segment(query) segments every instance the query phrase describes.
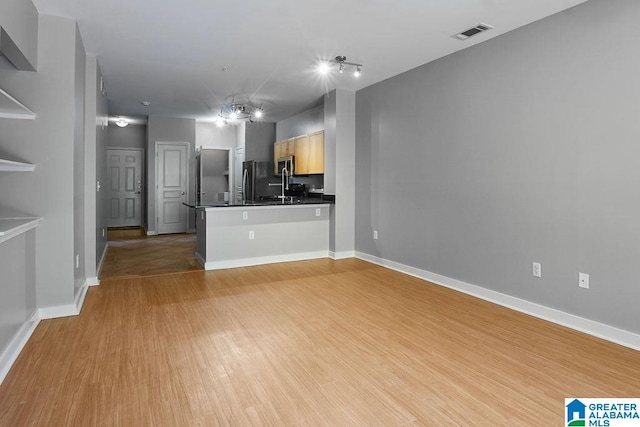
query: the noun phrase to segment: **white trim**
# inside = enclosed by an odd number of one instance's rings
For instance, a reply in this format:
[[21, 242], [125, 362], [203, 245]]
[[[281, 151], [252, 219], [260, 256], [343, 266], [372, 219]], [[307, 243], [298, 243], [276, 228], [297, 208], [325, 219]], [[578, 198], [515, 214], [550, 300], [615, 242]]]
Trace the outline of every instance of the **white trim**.
[[350, 258], [354, 258], [356, 253], [355, 251], [345, 251], [339, 252], [329, 251], [329, 258], [336, 260], [338, 260]]
[[42, 218], [34, 217], [13, 217], [9, 218], [3, 217], [0, 220], [0, 243], [1, 243], [26, 232], [38, 226], [42, 222]]
[[[313, 252], [306, 252], [269, 256], [229, 260], [205, 262], [203, 266], [205, 270], [214, 270], [259, 265], [286, 262], [324, 258], [328, 257], [328, 251], [315, 251]], [[202, 258], [197, 253], [195, 256], [202, 265]]]
[[76, 315], [80, 314], [86, 295], [89, 285], [87, 280], [85, 280], [77, 295], [76, 296], [75, 302], [76, 308]]
[[115, 147], [109, 146], [105, 148], [108, 150], [119, 150], [136, 151], [140, 151], [144, 154], [145, 149], [143, 148], [124, 147]]
[[38, 315], [41, 320], [57, 318], [64, 317], [74, 316], [78, 314], [76, 304], [69, 304], [67, 305], [55, 306], [39, 308], [38, 311]]
[[0, 385], [3, 381], [18, 357], [20, 353], [25, 346], [40, 321], [38, 314], [38, 310], [34, 310], [27, 320], [22, 325], [9, 342], [2, 353], [0, 355]]
[[[107, 241], [99, 262], [97, 270], [97, 273], [96, 273], [99, 279], [99, 277], [105, 261], [107, 252], [109, 246], [109, 242]], [[98, 283], [99, 285], [99, 280], [98, 278]]]
[[38, 315], [40, 319], [48, 319], [73, 316], [80, 314], [86, 295], [89, 285], [86, 279], [76, 296], [74, 304], [46, 307], [38, 309]]
[[88, 286], [99, 286], [100, 284], [98, 277], [91, 277], [86, 280]]
[[627, 347], [640, 351], [640, 335], [635, 333], [604, 324], [518, 298], [424, 270], [356, 251], [356, 257], [363, 260], [416, 277], [448, 288], [453, 289], [508, 308], [545, 320]]
[[206, 262], [204, 258], [197, 252], [195, 253], [195, 257], [197, 261], [202, 267], [206, 269]]
[[159, 234], [155, 231], [150, 231], [145, 229], [145, 232], [147, 236], [155, 236]]

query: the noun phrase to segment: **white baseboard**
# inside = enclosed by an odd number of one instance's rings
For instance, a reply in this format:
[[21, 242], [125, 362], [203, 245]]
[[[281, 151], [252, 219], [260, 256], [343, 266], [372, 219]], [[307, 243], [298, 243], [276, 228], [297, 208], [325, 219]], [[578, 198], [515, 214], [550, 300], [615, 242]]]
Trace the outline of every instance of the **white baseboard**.
[[87, 280], [85, 280], [81, 288], [77, 293], [74, 304], [39, 308], [38, 313], [39, 318], [43, 320], [48, 319], [73, 316], [80, 314], [86, 295], [89, 286]]
[[394, 270], [449, 288], [477, 297], [508, 308], [576, 330], [618, 344], [640, 351], [640, 335], [635, 333], [624, 330], [531, 302], [444, 276], [360, 252], [356, 252], [355, 256], [360, 259]]
[[210, 262], [203, 262], [204, 260], [197, 253], [196, 257], [203, 266], [205, 270], [213, 270], [233, 268], [267, 264], [285, 262], [297, 261], [322, 258], [328, 258], [328, 251], [316, 251], [314, 252], [309, 252], [288, 254], [271, 256], [249, 258], [241, 259]]
[[155, 236], [159, 234], [155, 231], [153, 231], [145, 230], [146, 235], [149, 236]]
[[99, 277], [89, 277], [91, 278], [87, 278], [87, 285], [90, 286], [99, 286], [100, 282], [98, 278]]
[[[105, 261], [107, 252], [108, 251], [109, 243], [107, 242], [104, 249], [99, 261], [97, 270], [96, 275], [97, 273], [97, 277], [99, 277]], [[98, 283], [99, 285], [99, 280]]]
[[40, 321], [38, 314], [38, 310], [34, 310], [32, 314], [16, 333], [6, 347], [0, 356], [0, 384], [3, 382], [6, 376]]
[[355, 251], [345, 251], [339, 252], [329, 251], [329, 258], [336, 260], [351, 258], [354, 258], [356, 253]]

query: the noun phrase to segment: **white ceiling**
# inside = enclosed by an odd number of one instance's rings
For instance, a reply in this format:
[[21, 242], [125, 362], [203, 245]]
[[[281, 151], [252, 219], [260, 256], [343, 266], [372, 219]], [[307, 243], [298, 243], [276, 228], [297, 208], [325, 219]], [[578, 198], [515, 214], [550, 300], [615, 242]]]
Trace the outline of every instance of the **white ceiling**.
[[[326, 0], [322, 1], [286, 0], [249, 0], [239, 1], [191, 0], [33, 0], [40, 13], [76, 18], [87, 51], [97, 55], [105, 80], [111, 114], [130, 115], [160, 114], [194, 118], [204, 120], [214, 118], [225, 100], [263, 104], [268, 122], [281, 120], [317, 104], [324, 93], [335, 88], [357, 90], [576, 5], [587, 0]], [[318, 59], [332, 58], [344, 54], [348, 61], [364, 64], [362, 76], [355, 80], [350, 72], [321, 79], [315, 69]], [[492, 25], [494, 29], [463, 42], [450, 37], [481, 22]], [[142, 106], [141, 101], [151, 101], [150, 107]]]

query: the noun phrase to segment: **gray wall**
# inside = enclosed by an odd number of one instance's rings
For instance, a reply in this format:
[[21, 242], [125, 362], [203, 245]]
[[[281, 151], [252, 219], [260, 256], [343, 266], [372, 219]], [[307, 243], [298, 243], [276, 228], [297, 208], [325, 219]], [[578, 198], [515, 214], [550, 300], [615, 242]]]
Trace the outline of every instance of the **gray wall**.
[[74, 297], [74, 130], [76, 38], [75, 21], [64, 18], [41, 15], [39, 22], [39, 53], [37, 73], [0, 70], [0, 86], [38, 114], [34, 121], [16, 120], [2, 120], [0, 135], [1, 150], [12, 154], [17, 159], [36, 164], [35, 172], [5, 175], [0, 178], [1, 204], [45, 219], [37, 229], [36, 267], [37, 303], [39, 307], [55, 306], [73, 303]]
[[108, 104], [107, 98], [100, 90], [100, 82], [102, 75], [95, 55], [87, 55], [86, 62], [85, 124], [85, 178], [84, 183], [85, 203], [85, 270], [87, 278], [95, 281], [98, 275], [97, 271], [106, 249], [107, 238], [106, 231], [106, 200], [107, 192], [98, 190], [98, 181], [101, 186], [106, 184], [106, 152]]
[[[156, 233], [156, 194], [154, 190], [156, 185], [155, 150], [155, 142], [188, 142], [190, 147], [188, 167], [189, 187], [188, 202], [191, 204], [195, 203], [195, 148], [196, 130], [195, 119], [160, 116], [155, 116], [151, 115], [148, 120], [147, 163], [147, 186], [146, 190], [147, 198], [147, 232]], [[193, 214], [188, 214], [189, 221], [188, 226], [189, 231], [195, 229], [195, 218]]]
[[[100, 83], [102, 76], [101, 70], [98, 64], [96, 80], [97, 84], [96, 89], [96, 113], [97, 117], [95, 150], [96, 156], [95, 160], [96, 168], [96, 175], [95, 180], [100, 183], [102, 189], [96, 195], [96, 256], [97, 268], [100, 268], [100, 263], [105, 257], [107, 246], [107, 220], [108, 192], [104, 190], [107, 179], [107, 155], [108, 133], [108, 101], [106, 95], [100, 92]], [[88, 185], [96, 185], [96, 182], [88, 182]]]
[[276, 135], [274, 142], [277, 141], [311, 133], [324, 129], [324, 118], [325, 110], [323, 105], [321, 105], [305, 111], [304, 111], [289, 118], [277, 122], [276, 127]]
[[355, 104], [355, 92], [343, 90], [335, 90], [325, 95], [324, 104], [324, 119], [325, 162], [324, 189], [326, 194], [335, 194], [337, 203], [332, 207], [330, 226], [330, 249], [337, 258], [351, 257], [355, 248]]
[[[638, 52], [640, 2], [625, 0], [595, 0], [358, 91], [356, 106], [357, 134], [356, 181], [356, 250], [470, 283], [637, 333], [640, 329], [638, 278], [640, 274], [640, 167], [640, 122], [638, 118], [640, 59]], [[591, 274], [591, 290], [577, 287], [578, 271]], [[542, 279], [532, 278], [531, 261], [542, 262]], [[372, 240], [372, 229], [379, 230], [379, 241]]]
[[[83, 58], [83, 53], [77, 50], [81, 44], [77, 37], [75, 21], [65, 18], [40, 15], [38, 36], [38, 72], [29, 72], [0, 69], [0, 86], [38, 114], [35, 120], [14, 120], [0, 119], [0, 151], [11, 154], [12, 159], [27, 161], [36, 165], [35, 171], [26, 173], [9, 173], [0, 175], [0, 205], [44, 219], [35, 232], [35, 254], [31, 254], [35, 260], [36, 306], [43, 307], [66, 305], [74, 303], [74, 236], [77, 224], [74, 217], [77, 205], [74, 200], [77, 188], [74, 183], [76, 164], [76, 126], [83, 110], [77, 111], [76, 91], [83, 89], [76, 78], [76, 73], [83, 70], [84, 65], [77, 64], [78, 58]], [[0, 300], [4, 291], [3, 287], [0, 291]]]
[[237, 126], [227, 126], [219, 127], [213, 123], [196, 122], [196, 147], [215, 148], [233, 148], [236, 143], [236, 138]]
[[85, 265], [85, 161], [85, 91], [86, 55], [80, 33], [76, 23], [74, 87], [74, 113], [73, 166], [74, 212], [73, 216], [74, 238], [74, 253], [78, 258], [78, 262], [74, 272], [74, 284], [76, 296], [84, 284], [86, 278]]
[[[9, 36], [19, 50], [19, 56], [22, 56], [26, 61], [29, 67], [20, 67], [20, 69], [37, 69], [38, 55], [38, 14], [37, 10], [31, 1], [25, 0], [2, 0], [0, 3], [0, 26]], [[7, 52], [12, 56], [14, 52]]]
[[147, 124], [130, 124], [124, 128], [119, 127], [112, 122], [109, 122], [108, 129], [108, 147], [119, 148], [138, 148], [142, 149], [146, 148], [147, 142]]
[[253, 123], [245, 122], [245, 160], [268, 161], [273, 161], [273, 147], [276, 140], [276, 124], [271, 122], [259, 122]]

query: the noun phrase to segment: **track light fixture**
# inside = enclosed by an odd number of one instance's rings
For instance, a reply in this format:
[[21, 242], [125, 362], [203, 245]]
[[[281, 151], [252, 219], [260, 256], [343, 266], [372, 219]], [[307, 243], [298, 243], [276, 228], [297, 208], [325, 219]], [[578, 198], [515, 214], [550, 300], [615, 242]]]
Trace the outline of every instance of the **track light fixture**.
[[327, 74], [330, 70], [332, 64], [338, 64], [338, 69], [339, 73], [343, 74], [346, 66], [350, 66], [355, 68], [354, 73], [354, 77], [358, 78], [361, 74], [362, 64], [347, 62], [346, 56], [340, 55], [330, 60], [320, 60], [318, 71], [322, 74]]
[[223, 104], [217, 118], [216, 122], [218, 126], [223, 126], [234, 121], [248, 121], [252, 123], [257, 119], [263, 118], [264, 111], [263, 108], [246, 103], [237, 103], [232, 99], [231, 104]]

